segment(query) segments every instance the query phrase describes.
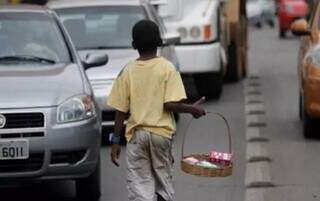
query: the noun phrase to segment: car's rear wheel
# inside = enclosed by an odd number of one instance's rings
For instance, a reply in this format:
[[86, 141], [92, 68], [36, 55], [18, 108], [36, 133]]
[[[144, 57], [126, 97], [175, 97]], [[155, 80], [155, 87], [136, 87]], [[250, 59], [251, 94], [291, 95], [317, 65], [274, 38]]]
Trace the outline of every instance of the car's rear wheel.
[[256, 28], [257, 28], [261, 29], [262, 27], [263, 26], [261, 21], [259, 21], [255, 24]]
[[285, 38], [286, 36], [286, 31], [282, 29], [279, 29], [279, 37], [281, 38]]
[[243, 75], [241, 63], [241, 57], [240, 50], [239, 52], [235, 42], [233, 42], [229, 45], [228, 50], [228, 63], [226, 75], [226, 80], [229, 81], [233, 82], [241, 80], [241, 79]]
[[274, 20], [270, 19], [268, 21], [268, 25], [272, 28], [276, 27], [275, 26]]
[[303, 99], [301, 94], [300, 92], [299, 99], [299, 116], [300, 120], [303, 120]]
[[77, 179], [76, 182], [76, 192], [77, 200], [90, 201], [95, 201], [99, 199], [101, 195], [101, 191], [100, 166], [100, 159], [99, 162], [98, 162], [95, 170], [89, 177], [85, 178]]
[[216, 99], [220, 98], [223, 88], [223, 74], [221, 69], [221, 72], [215, 73], [206, 73], [198, 74], [194, 75], [194, 78], [196, 86], [198, 93], [202, 96], [204, 96], [210, 99]]
[[312, 119], [307, 113], [308, 112], [304, 111], [303, 122], [303, 129], [304, 135], [306, 138], [310, 138], [314, 136], [313, 133], [313, 131], [316, 125], [316, 120]]

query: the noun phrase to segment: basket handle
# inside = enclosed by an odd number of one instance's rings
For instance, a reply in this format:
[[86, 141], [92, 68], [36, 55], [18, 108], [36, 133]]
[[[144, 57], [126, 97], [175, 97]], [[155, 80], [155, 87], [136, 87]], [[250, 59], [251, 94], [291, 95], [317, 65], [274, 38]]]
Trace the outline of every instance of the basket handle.
[[[206, 112], [206, 114], [214, 115], [220, 117], [225, 123], [227, 128], [227, 132], [229, 145], [229, 153], [232, 153], [232, 146], [231, 131], [230, 126], [227, 120], [221, 113], [216, 112], [212, 112], [208, 111], [210, 112]], [[191, 118], [187, 124], [183, 133], [182, 149], [181, 152], [181, 158], [182, 160], [184, 156], [184, 152], [185, 144], [186, 134], [191, 124], [194, 119], [195, 118]]]

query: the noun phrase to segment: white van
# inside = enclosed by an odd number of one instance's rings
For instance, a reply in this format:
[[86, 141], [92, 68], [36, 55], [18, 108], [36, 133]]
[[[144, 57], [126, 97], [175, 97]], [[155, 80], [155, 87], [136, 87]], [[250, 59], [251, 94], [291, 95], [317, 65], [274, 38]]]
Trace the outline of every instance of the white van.
[[225, 52], [220, 42], [220, 14], [219, 1], [217, 0], [163, 0], [151, 0], [151, 3], [155, 4], [156, 7], [160, 16], [163, 17], [167, 28], [171, 31], [176, 31], [180, 33], [181, 37], [180, 43], [176, 45], [176, 49], [180, 64], [180, 72], [184, 75], [193, 75], [197, 89], [200, 95], [203, 95], [209, 98], [219, 98], [221, 94], [223, 86], [223, 80], [226, 62]]

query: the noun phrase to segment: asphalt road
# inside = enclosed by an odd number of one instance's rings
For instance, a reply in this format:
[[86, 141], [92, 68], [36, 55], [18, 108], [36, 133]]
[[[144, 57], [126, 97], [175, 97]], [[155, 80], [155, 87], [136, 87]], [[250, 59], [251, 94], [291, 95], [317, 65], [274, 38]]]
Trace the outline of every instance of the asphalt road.
[[[235, 151], [235, 157], [236, 159], [234, 173], [232, 177], [215, 179], [201, 178], [190, 176], [182, 172], [179, 168], [181, 149], [181, 143], [184, 129], [191, 118], [189, 115], [182, 115], [178, 125], [179, 130], [176, 136], [174, 149], [175, 159], [175, 183], [177, 200], [192, 201], [199, 199], [204, 200], [220, 200], [237, 201], [244, 196], [244, 188], [243, 184], [244, 178], [244, 157], [245, 152], [243, 102], [243, 91], [241, 82], [236, 84], [229, 84], [225, 86], [225, 90], [222, 97], [219, 101], [209, 101], [204, 105], [208, 111], [217, 111], [223, 113], [230, 122], [232, 128], [233, 140], [233, 147]], [[209, 115], [200, 120], [193, 121], [187, 133], [187, 137], [185, 149], [187, 153], [208, 153], [211, 149], [226, 151], [228, 147], [226, 135], [226, 128], [223, 121], [212, 115]], [[42, 200], [53, 201], [73, 201], [75, 195], [74, 182], [50, 182], [26, 187], [4, 189], [0, 190], [0, 200], [21, 201], [20, 199], [38, 201]], [[115, 167], [110, 161], [110, 147], [104, 146], [101, 151], [102, 157], [102, 194], [101, 201], [124, 201], [127, 197], [126, 188], [125, 147], [123, 147], [120, 164], [120, 168]], [[197, 98], [194, 93], [193, 98]]]
[[[276, 187], [267, 189], [266, 199], [287, 201], [320, 200], [320, 177], [318, 173], [320, 144], [319, 140], [305, 140], [302, 133], [302, 127], [298, 117], [298, 85], [296, 69], [298, 42], [297, 38], [291, 37], [280, 41], [277, 36], [277, 29], [265, 28], [261, 30], [250, 30], [250, 61], [251, 69], [257, 69], [260, 76], [266, 109], [266, 119], [267, 127], [262, 129], [262, 136], [271, 140], [268, 144], [268, 151], [272, 160], [271, 167], [271, 176]], [[246, 149], [243, 83], [225, 84], [223, 95], [219, 101], [209, 101], [204, 105], [208, 111], [218, 111], [224, 114], [231, 124], [233, 139], [233, 150], [235, 154], [235, 166], [233, 176], [226, 178], [201, 178], [187, 175], [179, 169], [180, 152], [183, 132], [190, 117], [186, 115], [182, 116], [178, 125], [178, 132], [175, 139], [175, 184], [177, 201], [240, 201], [245, 198], [245, 170], [246, 164], [245, 153]], [[227, 146], [225, 126], [222, 121], [208, 114], [205, 118], [193, 122], [187, 133], [186, 153], [207, 152], [212, 149], [221, 150], [226, 150]], [[75, 190], [72, 182], [51, 182], [27, 187], [4, 189], [0, 190], [0, 200], [21, 201], [21, 199], [27, 200], [74, 201]], [[117, 168], [111, 164], [109, 154], [111, 148], [106, 146], [101, 149], [102, 159], [102, 194], [101, 201], [126, 201], [125, 152], [124, 146], [121, 157], [121, 167]]]
[[268, 151], [272, 160], [271, 166], [271, 176], [275, 187], [267, 189], [265, 200], [297, 201], [306, 200], [320, 200], [320, 181], [319, 170], [320, 160], [319, 155], [320, 147], [320, 143], [319, 139], [305, 139], [302, 130], [302, 123], [299, 119], [298, 110], [299, 96], [298, 89], [297, 60], [299, 41], [297, 38], [290, 36], [286, 39], [282, 40], [278, 39], [276, 30], [269, 30], [263, 32], [257, 31], [251, 32], [251, 65], [257, 69], [261, 78], [262, 87], [266, 109], [266, 119], [267, 127], [262, 130], [262, 136], [270, 139], [268, 147]]

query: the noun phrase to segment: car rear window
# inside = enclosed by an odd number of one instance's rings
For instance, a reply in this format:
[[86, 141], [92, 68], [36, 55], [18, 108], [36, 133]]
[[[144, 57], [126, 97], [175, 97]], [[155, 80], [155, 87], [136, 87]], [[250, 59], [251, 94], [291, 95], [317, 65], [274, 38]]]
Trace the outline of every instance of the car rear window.
[[79, 49], [87, 49], [130, 48], [131, 46], [131, 30], [135, 23], [147, 17], [144, 8], [141, 6], [100, 6], [98, 7], [89, 7], [56, 9], [57, 12], [68, 31], [78, 50]]

